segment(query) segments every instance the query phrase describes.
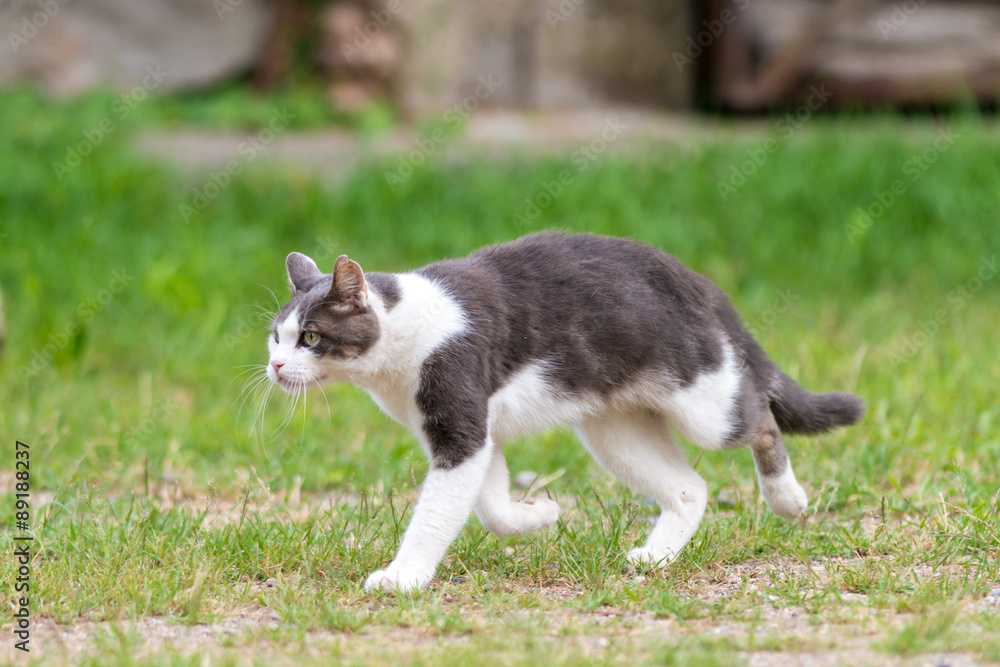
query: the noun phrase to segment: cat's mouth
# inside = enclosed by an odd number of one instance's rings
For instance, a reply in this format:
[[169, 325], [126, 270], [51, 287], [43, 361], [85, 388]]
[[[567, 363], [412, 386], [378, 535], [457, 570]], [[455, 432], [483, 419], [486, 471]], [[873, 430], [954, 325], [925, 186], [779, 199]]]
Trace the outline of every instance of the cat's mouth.
[[322, 384], [324, 377], [299, 379], [300, 378], [289, 378], [278, 375], [275, 382], [287, 393], [292, 394], [301, 392], [312, 386], [318, 386]]
[[306, 383], [278, 375], [275, 381], [279, 386], [288, 393], [295, 393], [304, 388]]

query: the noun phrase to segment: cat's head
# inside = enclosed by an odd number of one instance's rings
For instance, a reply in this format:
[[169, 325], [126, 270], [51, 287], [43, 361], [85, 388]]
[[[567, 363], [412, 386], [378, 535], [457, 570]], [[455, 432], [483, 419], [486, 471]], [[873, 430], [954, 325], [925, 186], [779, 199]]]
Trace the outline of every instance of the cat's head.
[[287, 257], [286, 265], [292, 296], [291, 301], [282, 307], [272, 323], [268, 347], [270, 355], [267, 371], [268, 378], [287, 392], [292, 393], [328, 382], [351, 381], [352, 373], [363, 371], [366, 353], [374, 346], [380, 336], [380, 324], [372, 302], [372, 295], [361, 267], [344, 255], [337, 258], [332, 275], [324, 275], [309, 257], [299, 253], [292, 253]]

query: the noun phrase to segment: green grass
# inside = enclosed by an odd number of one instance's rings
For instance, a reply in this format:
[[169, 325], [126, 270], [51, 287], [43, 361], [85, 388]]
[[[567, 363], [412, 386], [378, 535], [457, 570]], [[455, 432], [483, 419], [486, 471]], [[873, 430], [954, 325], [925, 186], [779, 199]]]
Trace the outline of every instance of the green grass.
[[[996, 619], [975, 605], [1000, 584], [997, 526], [1000, 448], [996, 340], [1000, 303], [997, 279], [972, 284], [983, 259], [1000, 252], [1000, 140], [975, 118], [950, 119], [958, 138], [862, 233], [852, 235], [861, 214], [936, 137], [931, 123], [887, 118], [813, 119], [723, 202], [717, 185], [763, 136], [682, 148], [668, 144], [599, 158], [527, 226], [513, 218], [563, 170], [576, 168], [567, 158], [431, 160], [394, 189], [384, 177], [393, 162], [362, 167], [338, 186], [299, 169], [252, 164], [188, 223], [178, 209], [207, 178], [147, 162], [132, 150], [132, 131], [170, 113], [170, 101], [149, 103], [148, 117], [127, 119], [59, 180], [52, 166], [109, 114], [110, 97], [92, 96], [61, 107], [21, 91], [0, 99], [0, 275], [9, 334], [0, 373], [0, 429], [12, 454], [0, 471], [3, 526], [13, 528], [13, 438], [30, 442], [35, 535], [32, 612], [68, 626], [107, 620], [124, 621], [122, 629], [93, 630], [98, 664], [188, 664], [196, 659], [177, 647], [138, 656], [141, 623], [157, 620], [182, 629], [265, 612], [281, 619], [215, 642], [213, 663], [346, 663], [463, 664], [490, 656], [505, 664], [557, 663], [733, 664], [760, 650], [790, 653], [843, 648], [809, 628], [832, 627], [890, 657], [958, 649], [992, 661], [999, 656]], [[240, 407], [241, 371], [265, 361], [265, 312], [286, 292], [282, 258], [292, 249], [312, 254], [325, 270], [345, 251], [369, 270], [403, 270], [549, 227], [629, 236], [669, 251], [726, 290], [774, 359], [809, 389], [854, 391], [870, 404], [862, 425], [823, 437], [789, 439], [794, 465], [813, 502], [805, 523], [782, 522], [762, 507], [748, 451], [691, 453], [715, 498], [702, 527], [676, 564], [663, 573], [625, 573], [622, 554], [642, 539], [653, 511], [602, 473], [567, 431], [538, 434], [508, 447], [511, 470], [567, 471], [545, 488], [568, 509], [557, 528], [534, 536], [502, 541], [471, 520], [429, 590], [409, 600], [362, 594], [364, 576], [390, 560], [427, 465], [412, 438], [353, 387], [329, 387], [281, 427], [286, 404], [273, 400], [263, 415], [263, 440], [251, 429], [256, 406]], [[774, 630], [774, 615], [785, 610], [804, 620], [796, 631]], [[13, 560], [1, 560], [4, 593], [14, 577]], [[932, 336], [920, 336], [940, 309], [945, 313]]]

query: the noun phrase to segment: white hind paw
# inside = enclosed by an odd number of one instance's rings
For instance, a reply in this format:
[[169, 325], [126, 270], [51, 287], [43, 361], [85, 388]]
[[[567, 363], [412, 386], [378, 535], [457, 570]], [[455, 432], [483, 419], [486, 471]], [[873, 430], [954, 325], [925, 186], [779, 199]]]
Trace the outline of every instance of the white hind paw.
[[788, 519], [794, 519], [800, 517], [805, 511], [808, 506], [808, 498], [804, 490], [797, 481], [790, 466], [779, 476], [771, 477], [763, 475], [760, 479], [762, 494], [769, 508], [778, 515]]

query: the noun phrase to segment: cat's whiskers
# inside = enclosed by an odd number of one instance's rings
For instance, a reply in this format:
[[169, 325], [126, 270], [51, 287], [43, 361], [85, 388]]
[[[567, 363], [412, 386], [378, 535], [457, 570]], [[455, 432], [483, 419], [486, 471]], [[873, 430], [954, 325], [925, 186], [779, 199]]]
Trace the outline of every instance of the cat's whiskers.
[[[231, 384], [246, 375], [255, 371], [262, 371], [266, 376], [266, 367], [259, 364], [253, 364], [255, 365], [250, 365], [244, 370], [234, 376], [230, 382]], [[234, 368], [240, 368], [239, 366]]]
[[332, 410], [328, 398], [325, 393], [325, 388], [323, 384], [318, 379], [314, 378], [312, 380], [315, 384], [320, 390], [328, 409], [328, 418], [332, 420]]
[[[272, 289], [266, 285], [262, 284], [257, 284], [267, 290], [271, 295], [275, 302], [276, 307], [273, 313], [279, 313], [281, 310], [281, 303]], [[273, 311], [268, 311], [269, 315]]]
[[275, 385], [269, 382], [263, 390], [263, 396], [258, 410], [259, 424], [258, 439], [262, 450], [269, 465], [272, 461], [266, 446], [266, 441], [264, 437], [264, 420], [266, 409], [266, 404]]
[[271, 439], [274, 439], [281, 435], [290, 423], [298, 406], [301, 397], [304, 392], [304, 383], [300, 380], [295, 379], [290, 381], [290, 392], [293, 398], [285, 412], [285, 414], [276, 432], [272, 435]]
[[[244, 386], [240, 393], [234, 401], [233, 405], [242, 398], [236, 419], [237, 428], [238, 427], [243, 408], [249, 398], [256, 395], [263, 385], [268, 380], [266, 372], [266, 367], [258, 365], [255, 369], [251, 369], [240, 374], [243, 375], [254, 370], [259, 370], [260, 374], [249, 378], [245, 381]], [[251, 423], [251, 433], [252, 431], [253, 423]]]
[[260, 387], [259, 394], [259, 398], [256, 412], [252, 426], [252, 430], [257, 432], [258, 438], [266, 457], [267, 453], [265, 446], [264, 429], [264, 421], [266, 406], [271, 393], [274, 388], [274, 383], [269, 383]]

